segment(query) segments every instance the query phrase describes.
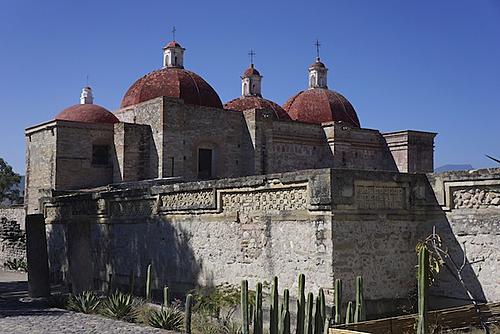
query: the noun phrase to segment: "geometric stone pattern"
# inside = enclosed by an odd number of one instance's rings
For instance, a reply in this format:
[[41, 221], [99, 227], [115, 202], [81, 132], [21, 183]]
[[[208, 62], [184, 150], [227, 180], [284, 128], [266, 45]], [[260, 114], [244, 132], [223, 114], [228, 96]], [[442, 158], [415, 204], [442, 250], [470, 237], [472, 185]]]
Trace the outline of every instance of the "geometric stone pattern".
[[211, 190], [207, 191], [202, 191], [180, 192], [175, 193], [165, 194], [161, 196], [161, 209], [166, 211], [179, 210], [202, 209], [211, 209], [215, 207], [215, 198], [214, 191]]
[[492, 207], [496, 206], [500, 206], [500, 189], [476, 188], [471, 188], [469, 189], [462, 189], [453, 191], [452, 195], [453, 197], [453, 208], [475, 208], [475, 209]]
[[303, 210], [307, 209], [307, 196], [306, 187], [301, 187], [299, 188], [273, 189], [248, 192], [227, 192], [222, 193], [222, 207], [224, 211], [236, 211], [245, 212], [254, 211], [283, 210]]
[[355, 189], [356, 197], [356, 203], [360, 209], [405, 209], [405, 202], [404, 198], [405, 192], [403, 188], [399, 187], [388, 187], [374, 186], [356, 185]]
[[130, 216], [134, 217], [141, 216], [150, 216], [154, 213], [155, 201], [153, 200], [131, 200], [129, 201], [114, 201], [110, 202], [111, 216]]

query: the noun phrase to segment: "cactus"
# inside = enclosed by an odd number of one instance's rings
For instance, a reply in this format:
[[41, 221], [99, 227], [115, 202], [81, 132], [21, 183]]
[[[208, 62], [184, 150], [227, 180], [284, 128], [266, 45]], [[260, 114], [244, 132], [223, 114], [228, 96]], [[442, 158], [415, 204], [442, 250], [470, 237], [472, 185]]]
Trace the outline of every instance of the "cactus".
[[192, 306], [192, 300], [193, 296], [190, 294], [189, 293], [186, 297], [185, 308], [184, 325], [185, 333], [187, 334], [191, 334], [191, 326]]
[[345, 324], [352, 324], [353, 322], [353, 312], [352, 307], [353, 309], [352, 301], [349, 301], [347, 307], [345, 319]]
[[330, 316], [327, 315], [325, 319], [325, 320], [323, 328], [323, 334], [329, 334], [330, 320]]
[[242, 325], [242, 334], [249, 334], [249, 317], [248, 296], [248, 281], [244, 279], [241, 283], [241, 303]]
[[315, 316], [314, 319], [314, 334], [321, 334], [321, 332], [323, 328], [323, 322], [321, 314], [321, 297], [318, 295], [316, 298]]
[[170, 298], [169, 297], [169, 288], [165, 285], [163, 289], [163, 306], [167, 307], [169, 306], [169, 302]]
[[150, 300], [151, 298], [151, 280], [152, 268], [152, 264], [149, 264], [147, 268], [146, 287], [145, 296], [147, 300]]
[[326, 303], [325, 296], [324, 292], [322, 288], [319, 289], [320, 305], [320, 312], [322, 319], [323, 323], [326, 318], [327, 314]]
[[278, 314], [279, 310], [279, 306], [278, 285], [278, 277], [274, 277], [273, 280], [271, 296], [270, 314], [269, 327], [269, 333], [272, 334], [278, 334], [278, 330], [279, 318]]
[[306, 309], [304, 325], [304, 334], [313, 334], [314, 321], [313, 316], [313, 295], [310, 291], [307, 298]]
[[417, 334], [428, 334], [427, 317], [427, 295], [429, 272], [429, 253], [427, 247], [421, 247], [419, 252], [418, 277], [418, 313]]
[[363, 281], [361, 276], [357, 276], [356, 281], [356, 302], [354, 314], [354, 323], [355, 323], [366, 320], [365, 308], [363, 294]]
[[135, 278], [134, 271], [132, 270], [130, 271], [129, 282], [129, 294], [132, 295], [134, 294], [135, 288]]
[[289, 293], [288, 289], [285, 289], [283, 295], [283, 299], [282, 310], [280, 319], [279, 334], [290, 334], [290, 321], [289, 300]]
[[255, 304], [254, 327], [253, 334], [263, 334], [263, 322], [262, 301], [262, 283], [257, 283], [255, 300]]
[[298, 287], [297, 310], [296, 334], [304, 334], [304, 329], [305, 307], [305, 276], [304, 274], [300, 274], [298, 280]]
[[336, 279], [335, 282], [335, 320], [334, 318], [335, 324], [340, 324], [342, 320], [341, 319], [341, 306], [342, 302], [341, 298], [342, 294], [342, 282], [340, 279]]

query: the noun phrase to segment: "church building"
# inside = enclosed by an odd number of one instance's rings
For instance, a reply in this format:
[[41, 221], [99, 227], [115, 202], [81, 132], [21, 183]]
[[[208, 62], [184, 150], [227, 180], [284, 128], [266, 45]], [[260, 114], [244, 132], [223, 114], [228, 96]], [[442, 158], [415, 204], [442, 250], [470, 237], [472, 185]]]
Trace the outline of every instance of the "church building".
[[433, 150], [435, 133], [408, 130], [388, 133], [362, 127], [355, 109], [346, 97], [328, 87], [328, 69], [318, 56], [308, 69], [308, 88], [292, 95], [283, 106], [265, 98], [262, 89], [263, 77], [252, 62], [241, 77], [241, 96], [223, 104], [215, 89], [200, 76], [186, 69], [184, 61], [185, 49], [174, 39], [163, 48], [163, 66], [145, 75], [132, 84], [124, 96], [119, 109], [113, 112], [94, 103], [92, 88], [83, 88], [79, 104], [66, 108], [49, 121], [26, 129], [27, 192], [25, 197], [29, 214], [39, 212], [39, 199], [50, 191], [73, 190], [150, 179], [178, 178], [180, 182], [211, 179], [217, 179], [322, 168], [337, 168], [418, 173], [433, 171]]

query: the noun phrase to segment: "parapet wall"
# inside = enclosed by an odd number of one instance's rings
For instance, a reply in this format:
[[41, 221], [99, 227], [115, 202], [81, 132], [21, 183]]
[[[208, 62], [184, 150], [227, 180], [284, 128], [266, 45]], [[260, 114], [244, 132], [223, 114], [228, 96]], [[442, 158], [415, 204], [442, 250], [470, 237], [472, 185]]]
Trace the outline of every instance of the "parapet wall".
[[84, 290], [93, 286], [104, 287], [110, 273], [118, 283], [127, 284], [132, 271], [138, 282], [142, 282], [147, 265], [152, 262], [155, 269], [155, 287], [170, 286], [173, 290], [184, 291], [196, 284], [216, 285], [228, 282], [237, 286], [242, 279], [248, 279], [252, 286], [258, 281], [270, 281], [274, 275], [279, 276], [282, 286], [291, 288], [292, 295], [295, 291], [299, 272], [307, 275], [307, 288], [313, 291], [320, 287], [332, 288], [335, 277], [344, 279], [346, 300], [353, 298], [355, 275], [362, 275], [366, 281], [365, 295], [373, 307], [371, 312], [386, 312], [374, 309], [385, 300], [404, 300], [414, 285], [415, 245], [420, 238], [430, 232], [425, 213], [430, 194], [425, 176], [402, 174], [395, 172], [377, 172], [320, 169], [296, 172], [210, 181], [161, 185], [150, 182], [117, 187], [112, 186], [62, 195], [48, 200], [44, 208], [47, 226], [51, 279], [71, 283], [76, 290]]

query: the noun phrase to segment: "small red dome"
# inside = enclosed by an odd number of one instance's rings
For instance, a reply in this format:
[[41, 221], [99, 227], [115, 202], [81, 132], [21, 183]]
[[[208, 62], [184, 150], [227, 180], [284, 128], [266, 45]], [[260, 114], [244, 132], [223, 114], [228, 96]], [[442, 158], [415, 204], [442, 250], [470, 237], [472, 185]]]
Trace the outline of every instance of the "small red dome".
[[309, 68], [326, 68], [326, 66], [318, 59], [312, 64], [311, 64]]
[[167, 48], [173, 47], [182, 48], [182, 47], [178, 42], [174, 40], [174, 41], [169, 42], [164, 48], [164, 49]]
[[276, 103], [261, 97], [253, 96], [243, 96], [227, 102], [224, 106], [225, 109], [237, 110], [238, 111], [243, 111], [251, 109], [262, 109], [269, 110], [273, 111], [278, 119], [283, 120], [290, 120], [289, 116], [283, 108]]
[[218, 108], [222, 108], [222, 103], [218, 95], [215, 91], [203, 78], [192, 72], [181, 68], [165, 67], [165, 68], [151, 72], [138, 80], [129, 88], [122, 100], [121, 104], [121, 108], [130, 106], [162, 96], [174, 97], [183, 99], [186, 104], [190, 104]]
[[258, 70], [255, 69], [252, 64], [252, 66], [245, 70], [243, 74], [243, 77], [247, 77], [255, 75], [257, 76], [261, 76]]
[[92, 123], [109, 123], [113, 124], [119, 122], [119, 119], [112, 113], [103, 107], [95, 104], [78, 104], [72, 106], [65, 109], [56, 116], [54, 120], [74, 121]]
[[356, 127], [360, 127], [360, 123], [354, 108], [346, 98], [337, 92], [323, 88], [315, 88], [299, 92], [288, 100], [283, 107], [286, 111], [292, 120], [295, 120], [308, 123], [320, 124], [325, 122], [338, 121], [344, 122]]

